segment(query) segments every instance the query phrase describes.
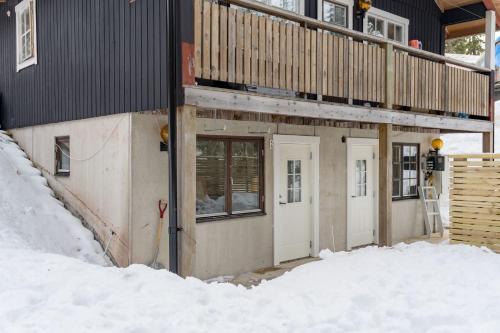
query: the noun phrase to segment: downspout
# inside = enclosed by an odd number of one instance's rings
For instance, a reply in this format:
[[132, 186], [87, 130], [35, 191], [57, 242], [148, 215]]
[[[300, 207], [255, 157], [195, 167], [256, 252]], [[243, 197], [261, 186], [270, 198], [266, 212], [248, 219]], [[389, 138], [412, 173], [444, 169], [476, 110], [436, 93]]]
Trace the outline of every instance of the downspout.
[[168, 230], [169, 236], [169, 271], [176, 274], [179, 274], [178, 263], [178, 209], [177, 196], [178, 192], [177, 179], [177, 117], [178, 95], [179, 89], [181, 88], [179, 71], [180, 65], [180, 50], [178, 21], [179, 17], [179, 0], [167, 0], [167, 21], [168, 26], [167, 33], [167, 59], [168, 63], [167, 70], [167, 105], [169, 114], [168, 129], [169, 127], [168, 149], [168, 153], [169, 209], [169, 226]]

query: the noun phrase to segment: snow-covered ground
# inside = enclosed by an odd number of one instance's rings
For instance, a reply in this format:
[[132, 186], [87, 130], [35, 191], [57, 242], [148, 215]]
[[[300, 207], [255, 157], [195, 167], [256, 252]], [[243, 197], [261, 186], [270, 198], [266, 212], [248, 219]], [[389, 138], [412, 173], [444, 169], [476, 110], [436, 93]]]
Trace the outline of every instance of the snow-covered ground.
[[459, 245], [417, 243], [381, 249], [373, 247], [347, 253], [322, 251], [322, 260], [299, 267], [281, 277], [250, 289], [226, 283], [208, 284], [193, 278], [183, 279], [164, 270], [158, 271], [138, 264], [124, 269], [107, 266], [102, 250], [92, 238], [91, 234], [54, 199], [44, 180], [25, 158], [23, 153], [0, 132], [0, 332], [258, 332], [500, 332], [500, 256], [485, 249]]

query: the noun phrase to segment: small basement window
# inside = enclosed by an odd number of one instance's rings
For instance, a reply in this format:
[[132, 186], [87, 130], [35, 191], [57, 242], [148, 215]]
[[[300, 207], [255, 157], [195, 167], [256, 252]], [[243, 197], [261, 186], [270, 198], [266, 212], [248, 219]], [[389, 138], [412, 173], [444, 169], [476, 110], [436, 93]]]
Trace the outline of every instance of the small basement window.
[[15, 7], [16, 19], [16, 31], [17, 71], [37, 63], [36, 40], [36, 4], [35, 0], [23, 0]]
[[418, 198], [419, 174], [419, 144], [393, 143], [393, 199], [411, 199]]
[[55, 170], [56, 170], [55, 174], [58, 176], [70, 176], [70, 136], [65, 136], [63, 137], [57, 137], [55, 140]]
[[244, 138], [210, 137], [197, 137], [196, 168], [196, 214], [198, 219], [209, 219], [239, 216], [252, 213], [262, 213], [264, 209], [263, 178], [263, 140], [259, 138]]

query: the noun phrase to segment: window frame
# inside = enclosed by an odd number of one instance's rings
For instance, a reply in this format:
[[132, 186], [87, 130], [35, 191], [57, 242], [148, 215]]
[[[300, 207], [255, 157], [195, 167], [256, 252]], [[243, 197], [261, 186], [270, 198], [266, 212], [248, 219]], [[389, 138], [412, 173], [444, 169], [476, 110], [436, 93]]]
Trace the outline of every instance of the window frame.
[[[18, 72], [30, 66], [37, 64], [37, 35], [36, 4], [36, 0], [23, 0], [15, 6], [15, 13], [16, 35], [16, 71]], [[33, 5], [33, 13], [31, 31], [30, 29], [32, 44], [32, 56], [23, 60], [20, 60], [20, 54], [22, 46], [21, 40], [22, 36], [20, 34], [19, 25], [20, 19], [23, 13], [27, 10], [29, 11], [31, 2]]]
[[[240, 218], [244, 217], [265, 215], [265, 162], [264, 137], [245, 136], [225, 136], [203, 135], [197, 135], [197, 141], [202, 140], [221, 141], [225, 142], [226, 162], [225, 160], [226, 175], [225, 184], [226, 188], [225, 199], [225, 204], [226, 208], [224, 213], [215, 213], [212, 215], [196, 215], [196, 222], [199, 223]], [[232, 188], [231, 176], [232, 172], [232, 142], [255, 142], [258, 144], [259, 156], [259, 208], [254, 210], [233, 212], [232, 197], [233, 193]], [[195, 166], [195, 173], [197, 178], [196, 168]]]
[[[420, 153], [420, 143], [396, 142], [392, 144], [392, 148], [396, 147], [396, 146], [400, 147], [400, 177], [398, 178], [399, 184], [399, 195], [394, 197], [394, 189], [392, 189], [392, 200], [395, 201], [420, 199], [418, 188], [420, 185], [420, 160], [421, 162]], [[407, 196], [403, 195], [403, 183], [404, 179], [403, 166], [404, 165], [403, 161], [404, 147], [406, 146], [413, 147], [417, 147], [417, 162], [416, 160], [417, 171], [416, 169], [417, 175], [416, 179], [417, 181], [417, 190], [416, 194]], [[391, 184], [395, 181], [394, 174], [392, 177]], [[395, 163], [394, 160], [394, 156], [392, 156], [393, 160], [392, 164], [393, 168]], [[391, 155], [393, 152], [391, 149]]]
[[352, 30], [353, 28], [353, 16], [354, 0], [318, 0], [318, 17], [322, 19], [321, 20], [325, 21], [324, 14], [324, 4], [325, 2], [332, 3], [336, 5], [342, 6], [346, 7], [347, 11], [346, 16], [347, 22], [347, 26], [344, 27]]
[[380, 20], [384, 21], [384, 38], [388, 40], [388, 23], [396, 24], [402, 26], [403, 30], [403, 38], [402, 42], [400, 42], [393, 40], [394, 42], [399, 43], [403, 45], [408, 45], [408, 41], [409, 29], [410, 20], [406, 18], [393, 14], [389, 12], [378, 9], [379, 8], [372, 7], [366, 14], [363, 20], [363, 32], [368, 35], [368, 19], [370, 16]]
[[69, 177], [71, 172], [71, 160], [70, 158], [66, 156], [69, 160], [69, 164], [70, 168], [67, 170], [60, 168], [60, 162], [61, 164], [63, 154], [60, 148], [60, 142], [63, 140], [67, 140], [68, 145], [70, 153], [71, 155], [71, 142], [70, 137], [71, 136], [68, 135], [64, 136], [59, 136], [54, 138], [54, 147], [55, 153], [54, 160], [55, 170], [54, 175], [56, 176], [65, 177]]

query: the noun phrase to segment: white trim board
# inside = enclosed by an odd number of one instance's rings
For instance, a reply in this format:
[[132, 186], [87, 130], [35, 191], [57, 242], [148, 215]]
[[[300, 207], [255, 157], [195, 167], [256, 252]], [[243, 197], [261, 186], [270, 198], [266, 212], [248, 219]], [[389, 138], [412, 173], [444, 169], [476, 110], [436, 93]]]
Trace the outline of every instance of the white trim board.
[[[374, 146], [375, 155], [374, 170], [373, 169], [375, 179], [374, 184], [375, 191], [374, 210], [374, 228], [375, 232], [374, 239], [374, 243], [378, 245], [379, 233], [379, 190], [379, 139], [365, 138], [347, 138], [347, 155], [346, 170], [347, 170], [351, 156], [351, 150], [353, 146]], [[350, 221], [350, 207], [351, 201], [349, 195], [349, 188], [350, 180], [348, 177], [347, 181], [346, 194], [347, 207], [346, 246], [347, 250], [351, 250], [350, 229], [351, 224]]]
[[[354, 0], [329, 0], [329, 2], [337, 3], [341, 5], [345, 5], [348, 9], [347, 16], [348, 25], [347, 28], [352, 30], [353, 28], [354, 13], [353, 12], [354, 4]], [[323, 2], [326, 0], [317, 0], [317, 4], [318, 10], [317, 15], [318, 19], [323, 20], [324, 20], [323, 13]]]
[[217, 88], [198, 86], [186, 86], [185, 91], [185, 104], [202, 108], [270, 114], [305, 117], [320, 119], [331, 119], [344, 121], [391, 124], [395, 125], [442, 129], [463, 132], [493, 132], [493, 123], [489, 121], [454, 118], [420, 113], [350, 105], [276, 96], [269, 96], [256, 93]]
[[280, 144], [300, 144], [309, 145], [312, 153], [311, 166], [311, 174], [312, 212], [311, 235], [312, 246], [311, 256], [316, 257], [319, 255], [319, 150], [320, 138], [311, 136], [279, 135], [273, 135], [273, 175], [274, 179], [273, 208], [273, 262], [275, 266], [280, 264], [279, 259], [279, 251], [277, 247], [279, 230], [277, 221], [279, 217], [278, 212], [279, 201], [277, 188], [280, 189], [280, 168], [279, 164], [280, 152]]

